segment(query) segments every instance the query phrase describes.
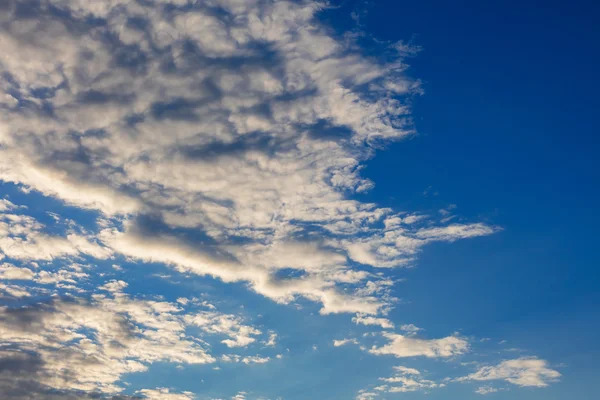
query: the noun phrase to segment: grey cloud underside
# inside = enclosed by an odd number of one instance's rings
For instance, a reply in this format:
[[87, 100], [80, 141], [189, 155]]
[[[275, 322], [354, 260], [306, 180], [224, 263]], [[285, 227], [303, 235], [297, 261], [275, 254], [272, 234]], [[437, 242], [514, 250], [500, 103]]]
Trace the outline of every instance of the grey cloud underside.
[[[212, 305], [201, 303], [196, 304], [209, 310], [191, 310], [178, 304], [166, 302], [131, 298], [121, 291], [128, 285], [121, 281], [111, 281], [97, 289], [110, 294], [94, 293], [91, 301], [80, 298], [55, 298], [48, 302], [0, 308], [0, 392], [8, 399], [100, 398], [107, 399], [142, 399], [179, 400], [192, 398], [189, 394], [172, 392], [163, 388], [139, 390], [139, 397], [115, 396], [124, 390], [120, 380], [124, 374], [145, 372], [154, 362], [167, 362], [182, 365], [208, 364], [218, 362], [209, 352], [210, 346], [204, 339], [217, 335], [228, 348], [247, 347], [261, 337], [266, 344], [267, 337], [257, 328], [243, 323], [242, 317], [220, 313]], [[241, 357], [233, 352], [221, 356], [222, 362], [239, 362], [247, 364], [270, 362], [270, 357], [260, 355]], [[192, 335], [187, 332], [191, 326], [200, 327], [201, 334]]]
[[14, 400], [28, 400], [32, 398], [42, 400], [90, 400], [94, 399], [111, 400], [142, 400], [144, 397], [138, 396], [116, 395], [117, 396], [104, 395], [100, 393], [89, 393], [80, 391], [62, 390], [56, 390], [41, 384], [37, 379], [38, 375], [43, 367], [43, 363], [37, 356], [20, 351], [2, 351], [2, 358], [0, 361], [0, 390], [4, 398]]

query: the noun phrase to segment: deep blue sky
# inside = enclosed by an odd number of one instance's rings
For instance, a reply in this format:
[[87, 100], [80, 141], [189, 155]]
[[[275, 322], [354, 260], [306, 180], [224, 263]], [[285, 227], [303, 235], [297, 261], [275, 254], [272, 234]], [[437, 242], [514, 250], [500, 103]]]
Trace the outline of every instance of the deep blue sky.
[[406, 209], [428, 203], [432, 211], [456, 203], [460, 215], [482, 218], [504, 229], [494, 237], [428, 248], [400, 292], [411, 304], [398, 313], [438, 314], [429, 326], [437, 324], [441, 330], [453, 324], [464, 328], [464, 333], [506, 338], [516, 346], [534, 349], [577, 370], [577, 378], [566, 379], [553, 390], [536, 393], [545, 398], [563, 398], [568, 394], [590, 399], [597, 369], [598, 346], [594, 343], [599, 331], [600, 281], [600, 258], [596, 250], [600, 185], [598, 162], [600, 124], [598, 118], [600, 83], [599, 77], [600, 3], [589, 1], [384, 1], [346, 2], [346, 7], [362, 11], [361, 28], [380, 39], [409, 41], [423, 49], [410, 63], [409, 75], [422, 80], [425, 95], [414, 99], [414, 118], [418, 136], [391, 146], [369, 162], [365, 173], [378, 183], [370, 196], [383, 204]]

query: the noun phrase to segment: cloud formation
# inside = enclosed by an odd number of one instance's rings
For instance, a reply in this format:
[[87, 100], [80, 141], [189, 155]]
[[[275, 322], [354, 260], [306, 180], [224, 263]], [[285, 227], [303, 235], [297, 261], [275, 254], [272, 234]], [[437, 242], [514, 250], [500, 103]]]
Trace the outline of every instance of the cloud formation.
[[488, 386], [481, 386], [483, 387], [478, 387], [475, 391], [475, 393], [482, 395], [486, 395], [498, 392], [499, 390], [496, 388]]
[[389, 343], [380, 347], [373, 346], [368, 352], [377, 355], [392, 355], [399, 358], [422, 356], [430, 358], [445, 358], [463, 354], [469, 349], [469, 345], [467, 341], [454, 335], [439, 339], [433, 339], [429, 340], [406, 336], [389, 332], [384, 332], [383, 336], [389, 340]]
[[[145, 372], [150, 364], [160, 362], [189, 365], [213, 363], [218, 360], [208, 352], [209, 346], [204, 337], [188, 334], [190, 326], [200, 326], [204, 332], [229, 337], [222, 341], [229, 347], [247, 346], [255, 340], [252, 336], [262, 334], [257, 328], [240, 324], [241, 318], [216, 311], [193, 313], [178, 304], [162, 301], [133, 299], [123, 291], [127, 286], [126, 282], [113, 280], [99, 287], [99, 292], [92, 295], [93, 300], [55, 298], [48, 302], [12, 307], [6, 306], [0, 307], [0, 364], [6, 366], [0, 373], [0, 390], [4, 393], [14, 393], [13, 399], [28, 398], [34, 393], [60, 392], [75, 398], [78, 393], [101, 393], [112, 395], [124, 390], [118, 383], [123, 374]], [[138, 394], [150, 399], [177, 399], [192, 398], [190, 393], [175, 394], [166, 389], [143, 389]], [[252, 364], [269, 362], [270, 357], [225, 355], [221, 361]]]
[[[411, 262], [421, 247], [432, 241], [448, 241], [493, 233], [495, 229], [482, 224], [444, 225], [415, 217], [355, 200], [352, 195], [370, 189], [373, 184], [360, 176], [361, 162], [372, 156], [377, 145], [412, 134], [409, 110], [401, 98], [418, 90], [418, 83], [404, 76], [403, 50], [380, 58], [363, 55], [355, 43], [332, 32], [314, 17], [325, 5], [313, 1], [227, 0], [184, 1], [44, 0], [37, 2], [12, 2], [0, 23], [1, 58], [0, 99], [0, 179], [59, 199], [68, 204], [101, 214], [99, 242], [73, 234], [51, 239], [27, 224], [29, 235], [18, 239], [8, 233], [3, 251], [13, 258], [49, 258], [83, 253], [98, 257], [119, 254], [145, 261], [166, 263], [180, 269], [230, 282], [244, 281], [256, 292], [283, 304], [300, 296], [321, 303], [323, 314], [349, 312], [375, 315], [390, 304], [382, 297], [359, 294], [365, 283], [380, 279], [367, 268], [399, 266]], [[293, 277], [282, 277], [283, 272], [293, 270]]]
[[457, 379], [460, 381], [483, 381], [504, 380], [518, 386], [537, 387], [545, 387], [559, 379], [561, 375], [558, 371], [550, 368], [547, 361], [541, 359], [524, 357], [511, 360], [506, 360], [495, 366], [486, 366], [481, 368], [476, 372], [465, 377]]
[[143, 389], [138, 392], [139, 394], [143, 395], [145, 399], [152, 400], [192, 400], [195, 398], [192, 392], [175, 393], [171, 392], [168, 388], [158, 388], [156, 389]]
[[[412, 51], [401, 43], [386, 47], [381, 56], [367, 55], [351, 35], [344, 36], [319, 22], [318, 14], [327, 4], [308, 0], [9, 0], [0, 5], [0, 182], [14, 184], [22, 193], [58, 200], [61, 205], [85, 211], [91, 220], [81, 224], [53, 215], [50, 224], [36, 211], [0, 198], [0, 391], [15, 399], [86, 399], [90, 398], [190, 400], [194, 394], [167, 388], [146, 388], [123, 396], [123, 375], [146, 371], [155, 362], [192, 365], [215, 363], [264, 364], [283, 356], [241, 353], [253, 346], [276, 347], [280, 336], [244, 316], [220, 312], [213, 306], [183, 298], [174, 301], [130, 295], [127, 280], [105, 278], [98, 265], [118, 258], [141, 263], [158, 263], [191, 275], [212, 277], [226, 283], [240, 282], [251, 291], [283, 305], [305, 299], [319, 304], [321, 314], [350, 313], [356, 329], [382, 328], [387, 344], [362, 349], [375, 356], [449, 358], [468, 352], [470, 343], [456, 335], [433, 340], [416, 337], [421, 328], [403, 324], [396, 335], [388, 313], [396, 301], [386, 269], [410, 266], [427, 245], [491, 235], [499, 229], [482, 223], [466, 222], [445, 210], [436, 217], [386, 208], [359, 199], [375, 184], [361, 176], [362, 166], [381, 147], [414, 134], [407, 97], [420, 91], [419, 83], [406, 77], [404, 60]], [[461, 380], [480, 381], [503, 379], [521, 386], [543, 386], [560, 375], [535, 359], [518, 359], [487, 367]], [[385, 393], [421, 391], [444, 385], [423, 378], [416, 369], [396, 366], [395, 373], [374, 390], [360, 392], [357, 398], [370, 399]], [[209, 343], [216, 337], [219, 344], [236, 353], [215, 354]], [[360, 343], [357, 339], [334, 340], [334, 347]], [[234, 399], [247, 397], [242, 391]]]
[[402, 393], [422, 391], [426, 392], [430, 389], [441, 388], [445, 387], [446, 383], [439, 383], [423, 378], [421, 372], [416, 369], [403, 366], [395, 366], [393, 375], [386, 378], [378, 378], [385, 383], [368, 390], [364, 389], [359, 391], [356, 397], [357, 400], [373, 400], [379, 398], [383, 395], [391, 393]]
[[186, 322], [191, 325], [197, 326], [206, 332], [225, 335], [230, 338], [221, 341], [228, 347], [245, 347], [257, 340], [254, 336], [261, 334], [262, 332], [254, 327], [242, 324], [241, 318], [231, 315], [223, 314], [213, 311], [204, 311], [196, 314], [186, 316]]
[[66, 391], [118, 393], [123, 389], [115, 385], [123, 374], [146, 371], [148, 365], [157, 361], [165, 361], [188, 364], [201, 364], [215, 362], [214, 357], [210, 356], [202, 344], [184, 334], [185, 325], [176, 314], [177, 310], [169, 303], [130, 300], [123, 296], [111, 299], [98, 296], [96, 301], [90, 303], [58, 300], [16, 308], [3, 307], [0, 311], [0, 337], [4, 349], [0, 358], [3, 362], [20, 363], [21, 369], [10, 368], [12, 372], [23, 370], [23, 374], [10, 379], [23, 380], [22, 387], [32, 385], [31, 381], [50, 389]]
[[111, 251], [97, 243], [94, 239], [81, 234], [72, 230], [68, 230], [66, 236], [51, 235], [44, 232], [45, 226], [32, 217], [19, 212], [19, 207], [6, 200], [0, 210], [0, 259], [6, 257], [18, 260], [42, 260], [49, 261], [56, 258], [73, 257], [84, 255], [100, 259], [105, 259], [111, 256]]
[[420, 377], [421, 373], [416, 369], [399, 366], [394, 368], [395, 372], [396, 372], [394, 376], [387, 378], [380, 378], [381, 381], [386, 382], [386, 384], [376, 387], [375, 390], [384, 393], [400, 393], [420, 391], [446, 386], [443, 383], [439, 384], [430, 380], [424, 379]]

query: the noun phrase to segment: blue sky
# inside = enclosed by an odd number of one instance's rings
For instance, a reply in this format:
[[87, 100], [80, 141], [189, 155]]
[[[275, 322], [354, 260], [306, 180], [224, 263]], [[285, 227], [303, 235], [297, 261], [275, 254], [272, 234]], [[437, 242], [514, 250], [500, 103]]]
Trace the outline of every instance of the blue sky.
[[593, 2], [363, 1], [332, 2], [327, 6], [310, 1], [160, 0], [153, 1], [15, 0], [0, 10], [0, 391], [9, 399], [218, 400], [357, 399], [592, 399], [598, 390], [599, 256], [593, 249], [598, 221], [598, 79], [599, 6]]

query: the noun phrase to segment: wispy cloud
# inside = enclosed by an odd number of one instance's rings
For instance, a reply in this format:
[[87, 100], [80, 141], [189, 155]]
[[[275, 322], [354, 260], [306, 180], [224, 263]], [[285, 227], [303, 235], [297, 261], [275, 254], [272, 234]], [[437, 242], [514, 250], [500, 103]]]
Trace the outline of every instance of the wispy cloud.
[[469, 345], [467, 341], [454, 335], [439, 339], [429, 339], [431, 340], [417, 338], [410, 336], [406, 336], [389, 332], [384, 332], [383, 335], [390, 343], [380, 347], [375, 346], [368, 351], [376, 355], [392, 355], [399, 358], [406, 357], [424, 356], [430, 358], [446, 358], [462, 354], [468, 351]]
[[497, 365], [482, 367], [476, 372], [457, 380], [462, 381], [483, 381], [504, 380], [518, 386], [545, 387], [560, 378], [561, 374], [550, 367], [547, 361], [541, 359], [525, 357], [521, 358], [503, 361]]
[[438, 383], [434, 381], [423, 378], [421, 372], [416, 369], [403, 366], [395, 366], [393, 376], [378, 379], [385, 383], [374, 387], [370, 391], [366, 390], [361, 390], [356, 399], [376, 399], [388, 393], [402, 393], [422, 391], [426, 392], [431, 389], [442, 388], [447, 385], [444, 383]]

